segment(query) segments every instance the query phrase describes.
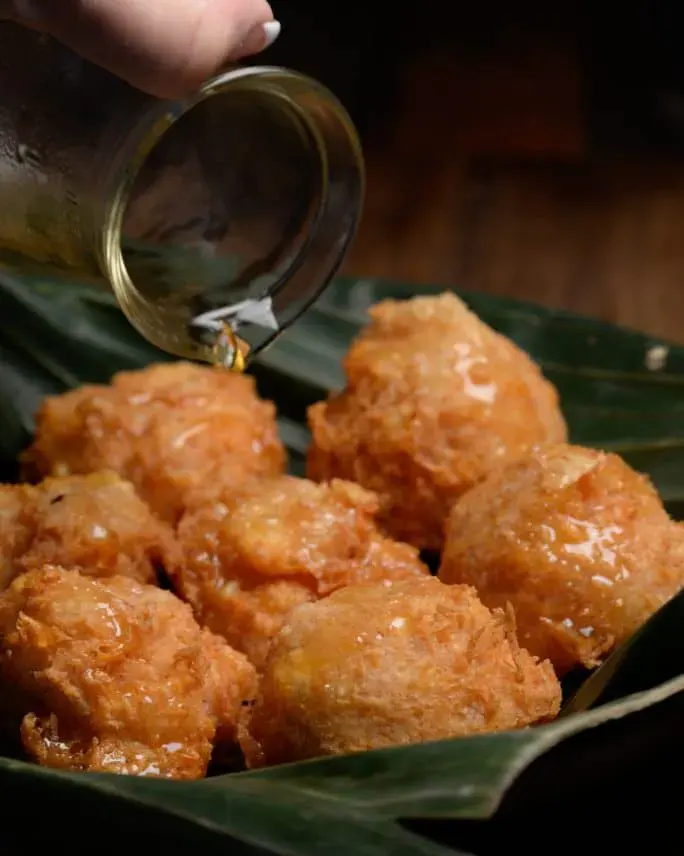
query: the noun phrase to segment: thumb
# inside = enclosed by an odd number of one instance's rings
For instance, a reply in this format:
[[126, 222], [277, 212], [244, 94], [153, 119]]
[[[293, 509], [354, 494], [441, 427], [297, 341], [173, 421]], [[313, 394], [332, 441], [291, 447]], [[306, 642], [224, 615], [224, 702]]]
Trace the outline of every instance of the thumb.
[[52, 35], [85, 58], [113, 72], [133, 85], [159, 97], [171, 98], [180, 96], [195, 88], [218, 71], [227, 63], [258, 52], [268, 46], [279, 35], [280, 25], [274, 21], [271, 9], [266, 0], [10, 0], [0, 0], [0, 17], [9, 18]]

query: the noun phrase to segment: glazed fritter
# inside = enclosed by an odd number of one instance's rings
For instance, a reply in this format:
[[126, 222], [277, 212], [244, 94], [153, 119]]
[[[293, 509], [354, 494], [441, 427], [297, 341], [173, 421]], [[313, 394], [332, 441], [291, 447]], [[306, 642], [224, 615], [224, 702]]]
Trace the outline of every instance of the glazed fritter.
[[199, 621], [227, 639], [232, 646], [247, 653], [254, 664], [261, 667], [272, 638], [293, 606], [323, 597], [350, 583], [422, 577], [428, 573], [413, 547], [384, 538], [376, 526], [377, 497], [356, 485], [341, 481], [321, 484], [283, 475], [279, 478], [255, 480], [239, 489], [226, 491], [223, 497], [184, 515], [177, 532], [183, 555], [173, 576], [179, 592], [192, 604]]
[[352, 585], [321, 601], [297, 607], [274, 640], [266, 664], [256, 705], [241, 723], [241, 743], [249, 765], [255, 767], [392, 746], [519, 728], [551, 719], [559, 712], [561, 689], [549, 662], [540, 663], [518, 645], [507, 617], [501, 611], [491, 612], [480, 602], [474, 589], [464, 586], [447, 587], [431, 577], [387, 585]]
[[452, 504], [483, 477], [520, 456], [538, 443], [564, 441], [567, 433], [555, 389], [543, 376], [535, 364], [514, 344], [485, 325], [452, 293], [436, 297], [419, 297], [406, 301], [385, 301], [370, 309], [371, 324], [351, 346], [344, 363], [347, 380], [346, 389], [309, 409], [309, 421], [313, 436], [308, 462], [308, 476], [318, 481], [344, 477], [378, 493], [383, 503], [381, 521], [391, 535], [425, 549], [441, 550], [444, 523]]
[[196, 624], [189, 607], [167, 592], [121, 577], [98, 580], [50, 566], [22, 575], [0, 597], [0, 683], [5, 721], [20, 723], [22, 742], [29, 756], [41, 765], [79, 771], [103, 772], [178, 779], [198, 779], [205, 774], [215, 741], [234, 740], [241, 703], [254, 698], [257, 676], [245, 657]]
[[625, 640], [684, 585], [684, 527], [670, 520], [652, 484], [615, 455], [568, 445], [557, 445], [541, 449], [491, 475], [456, 503], [449, 518], [440, 577], [445, 582], [475, 585], [483, 602], [491, 608], [513, 605], [521, 644], [537, 656], [550, 659], [560, 675], [578, 664], [593, 668], [618, 644]]
[[278, 435], [274, 405], [258, 398], [252, 378], [219, 369], [180, 362], [115, 375], [110, 386], [86, 386], [46, 399], [38, 413], [35, 440], [22, 457], [25, 476], [31, 480], [48, 475], [64, 475], [110, 469], [133, 483], [140, 495], [158, 515], [174, 524], [196, 497], [208, 495], [216, 484], [231, 485], [255, 476], [280, 474], [285, 468], [285, 453]]
[[87, 475], [50, 478], [37, 485], [0, 485], [0, 590], [4, 590], [18, 574], [49, 564], [56, 564], [92, 576], [103, 577], [117, 575], [127, 576], [145, 583], [155, 583], [157, 571], [173, 563], [177, 547], [172, 529], [156, 517], [137, 495], [131, 483], [121, 480], [113, 471]]

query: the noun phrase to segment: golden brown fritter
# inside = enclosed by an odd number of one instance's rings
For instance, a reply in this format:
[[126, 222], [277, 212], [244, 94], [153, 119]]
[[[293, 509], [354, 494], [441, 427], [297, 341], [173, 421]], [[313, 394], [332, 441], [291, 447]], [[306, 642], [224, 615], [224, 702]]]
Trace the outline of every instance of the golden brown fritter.
[[555, 388], [545, 380], [536, 365], [510, 341], [487, 327], [452, 293], [436, 297], [420, 297], [407, 301], [385, 301], [370, 309], [371, 324], [353, 344], [345, 359], [347, 389], [308, 411], [313, 438], [307, 474], [318, 481], [338, 477], [355, 481], [380, 495], [384, 506], [382, 521], [390, 533], [421, 548], [439, 550], [443, 544], [443, 525], [453, 501], [488, 473], [513, 460], [537, 443], [563, 441], [567, 435]]
[[25, 502], [25, 491], [20, 487], [2, 485], [0, 489], [0, 591], [4, 590], [10, 583], [17, 573], [16, 560], [25, 553], [31, 543], [32, 531], [30, 527], [22, 521], [22, 514]]
[[131, 483], [121, 480], [113, 471], [87, 475], [50, 478], [37, 485], [0, 485], [0, 590], [4, 590], [18, 574], [48, 564], [57, 564], [70, 569], [77, 569], [87, 575], [100, 577], [122, 575], [147, 583], [156, 582], [156, 571], [172, 563], [177, 546], [172, 529], [157, 518], [137, 495]]
[[518, 728], [554, 718], [560, 707], [561, 689], [549, 662], [540, 663], [519, 646], [503, 612], [489, 612], [469, 586], [449, 587], [430, 577], [391, 585], [356, 585], [340, 590], [324, 600], [296, 608], [272, 643], [256, 704], [240, 725], [241, 743], [250, 767], [277, 764], [315, 757]]
[[196, 624], [189, 607], [167, 592], [120, 576], [97, 581], [74, 572], [47, 566], [20, 576], [0, 598], [0, 689], [4, 701], [12, 700], [14, 721], [21, 722], [21, 737], [27, 753], [41, 765], [66, 769], [192, 780], [204, 776], [215, 739], [234, 739], [241, 703], [254, 697], [257, 676], [245, 657]]
[[236, 648], [245, 652], [258, 667], [263, 663], [271, 639], [293, 606], [325, 596], [341, 587], [356, 582], [420, 577], [428, 573], [413, 547], [386, 539], [377, 529], [374, 518], [378, 508], [377, 498], [355, 484], [338, 481], [323, 485], [289, 476], [254, 481], [235, 491], [226, 491], [220, 502], [212, 502], [185, 515], [177, 529], [183, 555], [178, 568], [172, 574], [183, 597], [193, 605], [199, 621], [226, 638]]
[[179, 362], [116, 375], [109, 386], [86, 386], [46, 400], [38, 413], [35, 442], [23, 456], [24, 473], [28, 478], [112, 469], [133, 483], [143, 499], [163, 518], [173, 524], [197, 495], [210, 494], [215, 484], [234, 484], [254, 476], [279, 474], [285, 467], [285, 453], [277, 431], [274, 405], [257, 397], [252, 378], [209, 367]]
[[447, 583], [466, 583], [476, 587], [484, 603], [491, 608], [510, 603], [515, 610], [519, 642], [534, 654], [550, 659], [560, 674], [577, 664], [593, 667], [616, 645], [627, 638], [684, 585], [684, 528], [670, 520], [652, 484], [615, 455], [568, 445], [558, 445], [541, 449], [494, 474], [463, 497], [453, 508], [448, 524], [440, 578]]

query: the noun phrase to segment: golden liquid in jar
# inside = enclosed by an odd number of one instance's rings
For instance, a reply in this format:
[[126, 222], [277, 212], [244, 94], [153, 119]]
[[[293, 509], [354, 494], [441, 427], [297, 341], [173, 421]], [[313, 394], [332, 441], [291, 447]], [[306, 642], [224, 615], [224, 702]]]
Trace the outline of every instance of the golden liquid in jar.
[[[169, 290], [148, 299], [163, 311], [164, 323], [157, 331], [157, 344], [169, 352], [186, 359], [199, 360], [232, 372], [241, 373], [245, 371], [248, 357], [252, 349], [249, 343], [239, 336], [228, 322], [223, 322], [220, 329], [206, 341], [196, 341], [188, 330], [188, 320], [193, 318], [198, 289], [186, 281], [185, 288], [179, 288], [176, 283], [171, 283]], [[107, 282], [85, 266], [79, 269], [65, 269], [42, 263], [20, 253], [15, 253], [0, 247], [0, 270], [4, 270], [12, 276], [28, 276], [36, 280], [42, 279], [54, 285], [62, 281], [67, 289], [75, 284], [95, 286], [103, 290], [109, 290]], [[148, 295], [153, 294], [153, 285], [160, 282], [141, 266], [136, 271], [138, 279], [147, 290]]]

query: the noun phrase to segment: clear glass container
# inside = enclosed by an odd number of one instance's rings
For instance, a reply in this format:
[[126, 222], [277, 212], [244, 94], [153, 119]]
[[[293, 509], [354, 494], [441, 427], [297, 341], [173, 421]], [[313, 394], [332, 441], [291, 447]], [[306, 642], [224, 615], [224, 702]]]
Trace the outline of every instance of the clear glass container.
[[316, 81], [284, 68], [248, 67], [225, 71], [184, 101], [157, 101], [84, 60], [51, 39], [7, 22], [0, 26], [0, 265], [15, 271], [84, 280], [111, 289], [131, 323], [151, 342], [174, 355], [195, 359], [213, 359], [217, 338], [227, 322], [256, 354], [311, 304], [337, 271], [354, 236], [362, 208], [364, 177], [360, 143], [348, 114], [331, 93]]

